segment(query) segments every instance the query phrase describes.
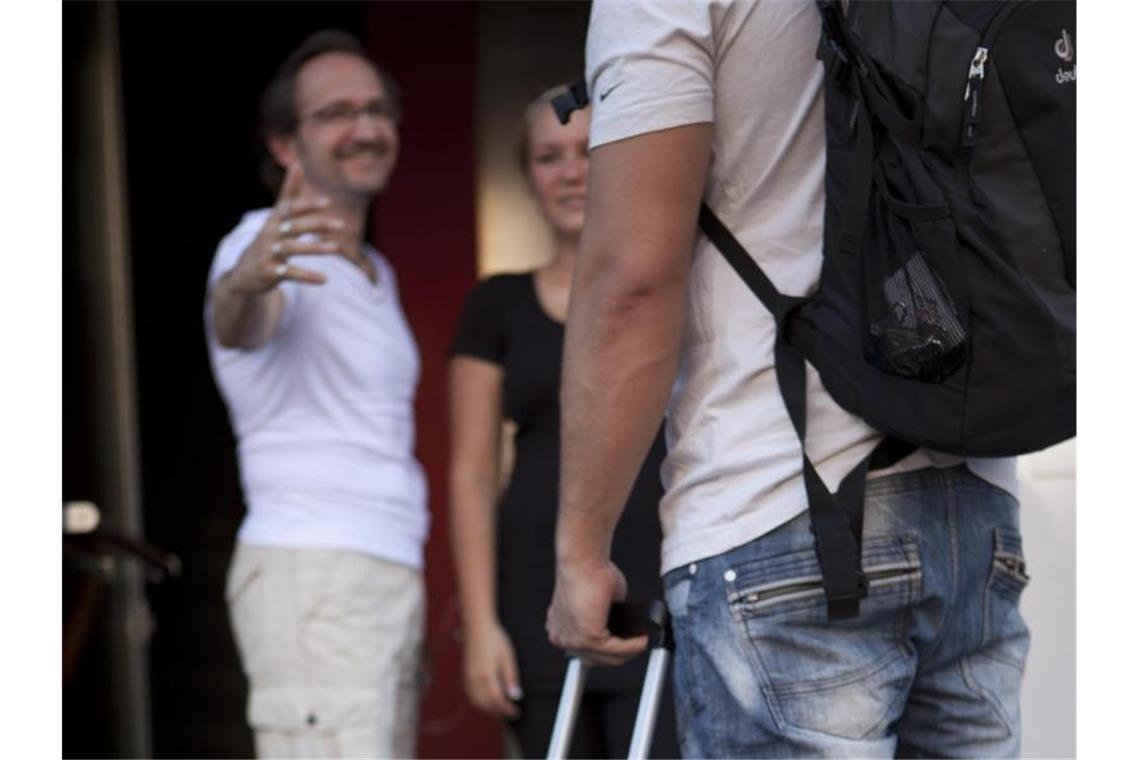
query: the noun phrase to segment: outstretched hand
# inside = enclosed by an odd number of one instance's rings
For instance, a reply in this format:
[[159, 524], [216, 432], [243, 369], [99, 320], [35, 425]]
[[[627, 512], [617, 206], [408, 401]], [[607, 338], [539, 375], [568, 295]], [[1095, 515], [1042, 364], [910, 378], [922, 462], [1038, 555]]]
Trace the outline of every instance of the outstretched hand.
[[328, 197], [308, 195], [304, 191], [304, 175], [299, 163], [294, 163], [288, 169], [275, 207], [257, 237], [243, 253], [233, 272], [233, 287], [239, 292], [260, 293], [270, 290], [283, 280], [291, 280], [312, 284], [322, 284], [326, 281], [325, 274], [289, 264], [289, 257], [297, 255], [343, 255], [353, 258], [352, 253], [343, 249], [342, 243], [327, 237], [344, 230], [345, 222], [328, 212], [332, 202]]
[[586, 664], [613, 666], [622, 664], [644, 651], [649, 643], [646, 635], [626, 639], [614, 636], [607, 627], [608, 611], [614, 602], [624, 601], [627, 593], [626, 581], [620, 570], [612, 562], [590, 565], [559, 561], [556, 584], [551, 605], [548, 611], [546, 626], [551, 643], [581, 658]]

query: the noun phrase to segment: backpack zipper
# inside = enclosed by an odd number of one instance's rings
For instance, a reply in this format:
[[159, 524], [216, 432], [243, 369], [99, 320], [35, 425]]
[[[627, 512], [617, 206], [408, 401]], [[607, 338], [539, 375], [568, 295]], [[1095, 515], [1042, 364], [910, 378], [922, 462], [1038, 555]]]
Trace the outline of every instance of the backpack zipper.
[[962, 147], [971, 148], [976, 144], [977, 128], [981, 120], [981, 85], [985, 75], [985, 64], [988, 59], [989, 48], [978, 46], [971, 62], [967, 80], [964, 99], [965, 105], [963, 110]]
[[961, 148], [973, 148], [976, 144], [978, 129], [982, 118], [981, 89], [985, 74], [985, 66], [989, 59], [993, 41], [1001, 30], [1004, 23], [1012, 13], [1023, 6], [1019, 3], [1009, 2], [994, 15], [983, 34], [970, 64], [964, 97], [963, 118], [961, 137]]

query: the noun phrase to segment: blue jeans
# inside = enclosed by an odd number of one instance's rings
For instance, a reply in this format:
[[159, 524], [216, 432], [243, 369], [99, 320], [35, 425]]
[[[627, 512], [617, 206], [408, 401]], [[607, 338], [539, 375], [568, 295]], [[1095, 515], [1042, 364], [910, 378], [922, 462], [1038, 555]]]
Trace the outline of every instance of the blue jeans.
[[807, 513], [770, 533], [723, 554], [672, 571], [664, 577], [676, 640], [675, 683], [677, 722], [684, 757], [980, 757], [1017, 756], [1020, 742], [1019, 695], [1030, 636], [1018, 609], [1018, 599], [1027, 582], [1015, 498], [959, 467], [943, 470], [928, 469], [872, 480], [867, 487], [863, 562], [870, 586], [858, 618], [828, 623]]

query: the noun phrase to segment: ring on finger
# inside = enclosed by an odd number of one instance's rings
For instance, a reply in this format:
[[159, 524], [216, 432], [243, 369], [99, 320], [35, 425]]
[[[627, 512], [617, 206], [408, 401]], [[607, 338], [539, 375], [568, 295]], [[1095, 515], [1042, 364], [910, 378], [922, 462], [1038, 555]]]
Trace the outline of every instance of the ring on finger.
[[276, 241], [271, 244], [270, 249], [271, 253], [275, 256], [280, 256], [284, 251], [284, 243], [281, 241]]
[[286, 220], [281, 222], [279, 226], [279, 232], [284, 235], [289, 234], [293, 228], [293, 224], [292, 220]]
[[285, 277], [288, 271], [288, 264], [282, 263], [275, 267], [274, 272], [277, 278], [282, 279]]

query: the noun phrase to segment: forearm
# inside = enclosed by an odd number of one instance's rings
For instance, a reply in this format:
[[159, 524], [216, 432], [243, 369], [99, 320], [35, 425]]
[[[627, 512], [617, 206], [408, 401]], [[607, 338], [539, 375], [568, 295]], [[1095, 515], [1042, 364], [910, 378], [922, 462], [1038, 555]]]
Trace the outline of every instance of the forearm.
[[648, 274], [631, 271], [619, 264], [621, 257], [599, 253], [593, 265], [584, 254], [578, 279], [568, 325], [562, 389], [562, 443], [561, 500], [556, 548], [561, 561], [601, 563], [608, 559], [611, 537], [639, 470], [661, 423], [676, 371], [683, 327], [687, 266], [681, 265]]
[[464, 627], [469, 630], [497, 623], [497, 548], [495, 527], [496, 507], [496, 484], [493, 476], [453, 472], [450, 479], [450, 528], [452, 549]]
[[608, 560], [612, 535], [638, 471], [660, 425], [676, 373], [685, 318], [686, 289], [696, 235], [697, 215], [709, 154], [711, 124], [695, 124], [603, 145], [592, 153], [586, 221], [572, 291], [562, 378], [562, 468], [557, 550], [560, 564], [598, 565]]
[[214, 288], [211, 298], [212, 319], [216, 337], [220, 344], [228, 348], [252, 349], [263, 345], [273, 336], [280, 318], [283, 305], [283, 296], [278, 288], [256, 293], [242, 291], [234, 287], [233, 270], [220, 277]]
[[496, 523], [499, 464], [499, 438], [503, 414], [502, 392], [503, 370], [496, 363], [461, 353], [449, 361], [449, 387], [448, 396], [451, 443], [449, 466], [450, 523], [452, 548], [464, 625], [467, 631], [482, 629], [497, 623], [496, 596], [497, 564]]

